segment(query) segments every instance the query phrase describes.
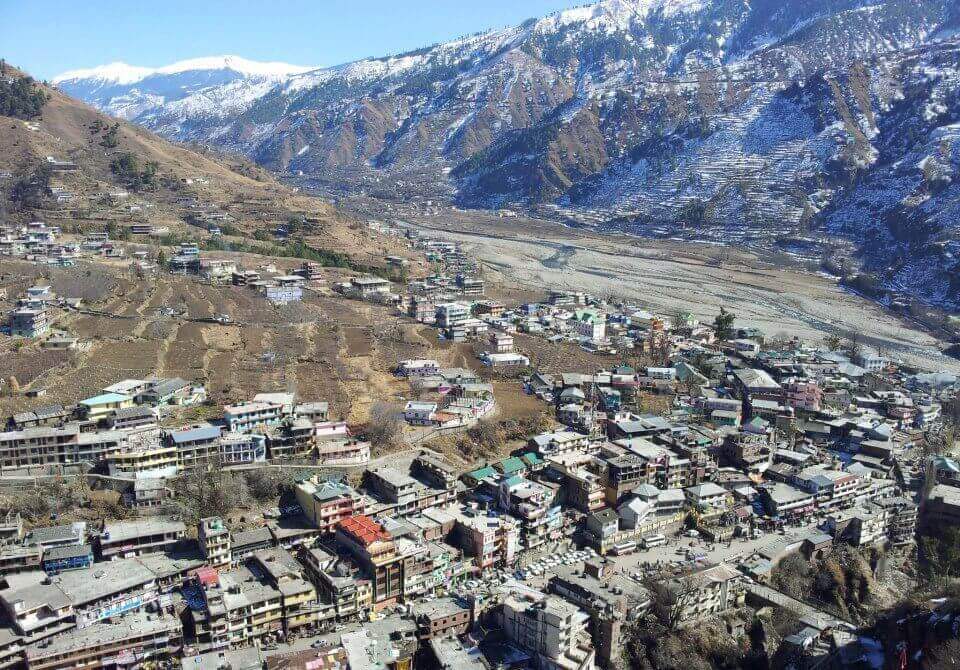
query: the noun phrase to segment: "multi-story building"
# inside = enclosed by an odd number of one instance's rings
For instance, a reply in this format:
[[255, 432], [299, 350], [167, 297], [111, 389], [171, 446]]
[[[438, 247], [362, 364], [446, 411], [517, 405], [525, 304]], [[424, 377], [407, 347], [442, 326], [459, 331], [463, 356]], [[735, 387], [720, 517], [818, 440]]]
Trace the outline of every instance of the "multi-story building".
[[61, 428], [43, 427], [0, 433], [0, 472], [40, 466], [75, 464], [85, 462], [93, 464], [101, 462], [121, 450], [125, 439], [125, 434], [120, 431], [81, 432], [77, 424], [72, 424]]
[[281, 635], [284, 627], [283, 616], [283, 595], [278, 589], [252, 572], [248, 567], [241, 566], [233, 570], [211, 575], [210, 581], [203, 584], [205, 611], [199, 616], [194, 616], [198, 639], [203, 647], [211, 649], [245, 646], [257, 640], [273, 639]]
[[927, 532], [935, 532], [939, 529], [946, 527], [955, 527], [960, 526], [960, 488], [939, 484], [932, 488], [921, 507], [921, 521], [923, 529]]
[[217, 568], [226, 568], [232, 563], [231, 540], [231, 535], [229, 530], [225, 525], [220, 517], [208, 517], [201, 520], [198, 529], [198, 539], [201, 550], [208, 565]]
[[66, 571], [86, 568], [92, 565], [94, 560], [92, 548], [87, 544], [74, 545], [54, 547], [44, 550], [41, 567], [49, 575], [55, 575]]
[[106, 523], [98, 541], [100, 555], [105, 560], [111, 560], [117, 557], [127, 558], [145, 553], [158, 552], [170, 549], [186, 536], [186, 526], [182, 521], [154, 518], [134, 521], [118, 521]]
[[471, 622], [471, 611], [461, 606], [451, 598], [441, 598], [433, 601], [418, 603], [414, 605], [412, 614], [417, 624], [418, 636], [421, 640], [460, 635], [467, 631]]
[[367, 499], [346, 484], [330, 481], [324, 481], [316, 477], [299, 482], [294, 489], [296, 498], [307, 518], [324, 533], [333, 533], [340, 522], [351, 517], [363, 515], [367, 513]]
[[685, 488], [698, 483], [700, 479], [700, 474], [704, 471], [702, 467], [695, 467], [689, 458], [683, 458], [663, 446], [656, 444], [645, 438], [638, 437], [626, 439], [619, 439], [615, 442], [615, 446], [645, 461], [646, 474], [644, 483], [653, 484], [662, 489], [677, 488]]
[[671, 588], [683, 591], [692, 591], [692, 597], [684, 597], [681, 616], [682, 621], [693, 621], [743, 605], [745, 596], [745, 583], [743, 574], [727, 564], [721, 564], [672, 581], [667, 585]]
[[581, 337], [591, 342], [601, 342], [606, 336], [606, 316], [592, 309], [584, 309], [575, 312], [574, 317], [570, 320], [573, 330]]
[[338, 525], [335, 536], [337, 543], [346, 548], [360, 564], [362, 569], [371, 578], [373, 589], [373, 607], [377, 610], [393, 605], [403, 596], [403, 557], [398, 551], [392, 536], [378, 523], [369, 517], [361, 515], [346, 519]]
[[897, 546], [909, 544], [915, 541], [918, 513], [917, 505], [913, 501], [901, 496], [876, 499], [875, 504], [888, 510], [888, 519], [887, 536], [891, 544]]
[[277, 590], [281, 596], [282, 619], [284, 636], [289, 636], [306, 627], [314, 625], [317, 621], [320, 609], [315, 588], [310, 582], [304, 579], [303, 568], [297, 560], [283, 548], [278, 547], [256, 552], [251, 559], [253, 565], [257, 566], [265, 581]]
[[362, 574], [360, 568], [354, 561], [337, 556], [317, 547], [301, 550], [300, 559], [304, 566], [306, 575], [316, 588], [321, 601], [332, 605], [332, 616], [338, 621], [352, 621], [363, 617], [372, 606], [372, 582]]
[[36, 546], [46, 549], [54, 547], [82, 545], [86, 540], [87, 527], [86, 522], [74, 522], [76, 523], [47, 527], [41, 527], [33, 528], [25, 534], [23, 541], [25, 545]]
[[49, 312], [45, 306], [21, 306], [10, 312], [9, 323], [12, 336], [35, 338], [44, 335], [50, 328]]
[[623, 627], [648, 607], [650, 598], [648, 592], [636, 581], [601, 560], [587, 561], [581, 566], [559, 566], [554, 576], [549, 579], [548, 587], [550, 592], [586, 611], [591, 616], [591, 635], [597, 654], [597, 662], [600, 667], [615, 667], [615, 661], [621, 657], [629, 637], [623, 633]]
[[44, 550], [41, 546], [29, 545], [10, 544], [0, 547], [0, 575], [6, 575], [24, 572], [32, 572], [42, 569], [41, 561]]
[[746, 400], [749, 407], [749, 402], [755, 400], [770, 400], [782, 402], [783, 398], [783, 391], [780, 385], [764, 370], [750, 369], [736, 369], [734, 373], [734, 389], [742, 399]]
[[707, 516], [720, 514], [729, 510], [733, 502], [733, 498], [729, 491], [712, 482], [707, 482], [699, 485], [686, 488], [684, 492], [689, 505]]
[[807, 379], [802, 380], [794, 380], [786, 382], [783, 386], [784, 402], [787, 406], [797, 409], [812, 411], [818, 411], [822, 405], [823, 391], [815, 380]]
[[482, 296], [484, 292], [484, 281], [479, 278], [466, 275], [461, 273], [456, 276], [456, 286], [464, 296]]
[[180, 470], [192, 470], [198, 467], [205, 467], [217, 462], [220, 457], [219, 441], [221, 436], [221, 427], [210, 424], [202, 424], [193, 427], [169, 432], [164, 440], [165, 444], [174, 446], [177, 450], [177, 465]]
[[[82, 629], [101, 621], [139, 610], [156, 601], [160, 593], [159, 581], [163, 578], [157, 567], [149, 567], [140, 559], [121, 559], [92, 565], [88, 568], [63, 572], [53, 581], [38, 577], [34, 580], [23, 580], [14, 587], [0, 592], [0, 603], [15, 631], [29, 644], [74, 628]], [[185, 569], [193, 568], [192, 564], [186, 564]]]
[[471, 318], [470, 306], [468, 304], [459, 302], [444, 303], [437, 304], [435, 315], [436, 326], [440, 329], [449, 330], [459, 326]]
[[309, 419], [288, 417], [279, 424], [268, 429], [267, 434], [267, 444], [270, 457], [276, 459], [303, 457], [311, 456], [315, 447], [315, 425]]
[[415, 512], [418, 496], [418, 489], [423, 486], [410, 476], [390, 467], [381, 467], [367, 471], [367, 484], [383, 501], [396, 505], [395, 514], [402, 514]]
[[788, 484], [778, 482], [761, 487], [759, 491], [760, 497], [768, 514], [788, 518], [799, 518], [808, 515], [816, 509], [816, 503], [814, 495], [808, 491], [797, 488]]
[[442, 489], [452, 489], [456, 487], [457, 477], [457, 472], [452, 466], [441, 459], [428, 453], [424, 452], [413, 460], [411, 467], [412, 476], [418, 477], [434, 487]]
[[78, 404], [78, 408], [84, 418], [90, 421], [96, 421], [113, 415], [118, 411], [134, 407], [135, 401], [133, 397], [127, 394], [107, 392], [81, 400]]
[[255, 433], [242, 433], [228, 432], [220, 436], [219, 443], [219, 455], [223, 465], [238, 465], [265, 462], [267, 454], [267, 438], [263, 435]]
[[891, 511], [886, 508], [869, 503], [865, 506], [833, 512], [829, 515], [823, 528], [833, 535], [835, 541], [845, 541], [855, 547], [877, 544], [881, 544], [886, 541]]
[[722, 453], [729, 463], [738, 468], [751, 473], [762, 473], [771, 463], [773, 456], [773, 448], [771, 444], [771, 436], [766, 434], [749, 433], [742, 431], [728, 435], [723, 444]]
[[161, 506], [172, 497], [172, 491], [167, 487], [164, 479], [151, 477], [143, 477], [134, 480], [132, 491], [125, 493], [123, 497], [125, 504], [134, 509], [147, 509]]
[[606, 507], [605, 490], [605, 472], [589, 463], [564, 468], [563, 477], [567, 505], [585, 513], [595, 512]]
[[586, 532], [592, 544], [602, 556], [608, 553], [615, 545], [620, 526], [620, 519], [617, 513], [610, 509], [604, 509], [587, 515], [586, 520]]
[[361, 441], [354, 438], [345, 422], [326, 422], [314, 424], [315, 429], [316, 453], [317, 463], [323, 465], [358, 466], [367, 464], [370, 459], [370, 442]]
[[498, 506], [519, 521], [521, 543], [524, 549], [529, 550], [541, 546], [547, 541], [559, 539], [562, 534], [562, 516], [560, 506], [554, 503], [552, 491], [541, 484], [527, 480], [520, 476], [512, 476], [502, 480], [498, 488]]
[[559, 597], [545, 594], [533, 595], [512, 593], [505, 598], [502, 608], [502, 629], [509, 640], [535, 656], [537, 667], [552, 670], [593, 667], [594, 651], [590, 645], [587, 630], [589, 615], [574, 605]]
[[814, 495], [816, 504], [819, 509], [843, 509], [851, 506], [856, 502], [858, 494], [863, 487], [864, 481], [858, 476], [852, 473], [832, 469], [819, 465], [804, 468], [791, 482]]
[[174, 445], [157, 441], [142, 440], [134, 444], [128, 443], [127, 447], [109, 455], [105, 459], [110, 476], [133, 476], [154, 473], [165, 475], [175, 474], [179, 468], [178, 448]]
[[455, 525], [452, 537], [465, 554], [475, 558], [477, 568], [481, 571], [497, 565], [506, 566], [513, 564], [519, 545], [519, 530], [516, 523], [509, 518], [488, 516], [477, 513], [465, 512], [453, 512], [455, 519]]
[[178, 658], [182, 648], [182, 627], [179, 619], [172, 616], [149, 616], [137, 615], [110, 623], [99, 622], [81, 630], [73, 630], [29, 646], [25, 650], [26, 667], [32, 670], [74, 670], [80, 668], [111, 667], [141, 667]]
[[606, 502], [611, 505], [618, 505], [633, 489], [642, 484], [647, 484], [656, 480], [656, 467], [646, 459], [631, 453], [624, 453], [607, 459], [606, 486]]
[[560, 431], [537, 435], [529, 440], [529, 446], [541, 456], [553, 455], [589, 449], [591, 442], [590, 436], [570, 431]]
[[224, 407], [224, 419], [230, 431], [237, 432], [248, 432], [256, 428], [277, 425], [281, 419], [281, 405], [278, 403], [258, 401], [248, 401]]

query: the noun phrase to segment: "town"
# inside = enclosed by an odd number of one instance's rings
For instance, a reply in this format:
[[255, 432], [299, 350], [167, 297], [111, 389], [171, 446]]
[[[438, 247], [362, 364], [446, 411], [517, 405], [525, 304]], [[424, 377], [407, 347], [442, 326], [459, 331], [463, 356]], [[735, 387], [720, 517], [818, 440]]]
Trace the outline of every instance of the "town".
[[[96, 233], [69, 242], [57, 227], [36, 222], [0, 230], [0, 255], [49, 268], [122, 261], [142, 282], [173, 275], [250, 291], [269, 306], [290, 306], [321, 290], [333, 300], [376, 304], [398, 319], [431, 327], [441, 345], [469, 345], [476, 367], [448, 366], [433, 358], [396, 358], [393, 377], [406, 389], [403, 404], [358, 426], [330, 413], [330, 403], [270, 388], [230, 404], [214, 405], [202, 380], [173, 377], [116, 378], [94, 395], [58, 405], [45, 402], [45, 386], [3, 389], [30, 398], [30, 409], [11, 414], [0, 437], [0, 491], [19, 504], [2, 511], [0, 668], [52, 669], [85, 667], [284, 668], [530, 668], [557, 670], [622, 667], [641, 621], [668, 637], [684, 630], [722, 626], [722, 636], [739, 639], [759, 624], [777, 632], [776, 667], [861, 668], [883, 643], [850, 601], [828, 602], [798, 580], [812, 572], [867, 566], [864, 581], [886, 573], [917, 575], [917, 552], [929, 563], [950, 559], [946, 528], [960, 535], [960, 465], [953, 459], [960, 421], [960, 385], [955, 375], [910, 368], [859, 341], [830, 336], [814, 343], [738, 325], [731, 310], [703, 323], [690, 313], [657, 314], [625, 301], [557, 288], [533, 302], [489, 298], [481, 270], [460, 245], [377, 223], [406, 254], [386, 258], [388, 273], [356, 272], [327, 283], [320, 263], [304, 259], [298, 267], [254, 268], [188, 241], [160, 250]], [[56, 327], [59, 314], [93, 312], [82, 300], [39, 282], [12, 296], [4, 337], [50, 349], [83, 349], [84, 340]], [[505, 441], [496, 420], [516, 399], [497, 392], [510, 379], [541, 409], [542, 421]], [[59, 519], [38, 509], [48, 494], [110, 498], [86, 519]], [[409, 278], [410, 256], [422, 256], [432, 272]], [[575, 353], [598, 363], [592, 370], [563, 366]], [[466, 438], [477, 444], [468, 460], [454, 446]], [[206, 321], [233, 325], [237, 316], [219, 312]]]

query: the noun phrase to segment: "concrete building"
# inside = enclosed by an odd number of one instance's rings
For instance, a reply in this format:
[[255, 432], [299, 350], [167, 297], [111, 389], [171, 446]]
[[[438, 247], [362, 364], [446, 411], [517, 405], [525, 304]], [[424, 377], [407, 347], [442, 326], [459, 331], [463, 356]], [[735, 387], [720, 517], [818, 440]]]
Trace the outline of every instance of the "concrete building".
[[451, 512], [456, 520], [452, 538], [454, 543], [462, 549], [466, 555], [475, 558], [477, 569], [482, 570], [499, 565], [507, 566], [513, 564], [519, 545], [519, 529], [517, 523], [507, 517], [493, 517], [459, 510]]
[[9, 320], [11, 335], [20, 337], [33, 338], [40, 337], [47, 333], [50, 327], [49, 311], [43, 306], [34, 307], [22, 306], [10, 311]]
[[923, 529], [929, 532], [935, 532], [939, 528], [960, 526], [960, 488], [939, 484], [932, 488], [921, 508], [921, 521]]
[[280, 421], [282, 416], [282, 407], [279, 403], [260, 401], [250, 401], [224, 407], [224, 418], [230, 431], [237, 432], [248, 432], [255, 428], [277, 425]]
[[414, 604], [412, 610], [412, 615], [417, 624], [418, 636], [421, 640], [461, 635], [467, 631], [471, 623], [471, 611], [460, 605], [451, 598], [441, 598], [434, 601], [422, 602]]
[[337, 527], [335, 538], [338, 544], [345, 547], [371, 578], [373, 587], [373, 607], [378, 610], [395, 604], [403, 597], [403, 557], [397, 550], [397, 546], [392, 537], [381, 525], [369, 517], [360, 515], [348, 518], [341, 522]]
[[229, 530], [225, 525], [220, 517], [208, 517], [201, 520], [198, 529], [198, 540], [201, 550], [208, 565], [215, 568], [226, 568], [232, 563], [231, 540], [231, 535]]
[[141, 667], [178, 658], [182, 645], [182, 627], [178, 618], [171, 616], [149, 616], [139, 615], [121, 619], [111, 623], [100, 622], [80, 630], [73, 630], [29, 646], [25, 650], [26, 667], [32, 670], [74, 670], [78, 668], [109, 667]]
[[589, 643], [587, 628], [589, 617], [585, 612], [563, 599], [552, 595], [510, 594], [505, 598], [502, 608], [502, 628], [508, 639], [536, 657], [538, 667], [548, 670], [578, 670], [592, 667], [595, 653]]
[[106, 523], [98, 539], [99, 553], [104, 560], [112, 560], [120, 557], [127, 558], [146, 553], [166, 551], [170, 549], [185, 537], [187, 527], [181, 521], [154, 518], [131, 521], [115, 521]]
[[337, 482], [325, 481], [316, 476], [300, 482], [294, 488], [295, 496], [305, 515], [322, 533], [333, 533], [340, 522], [351, 517], [367, 514], [367, 501], [363, 496], [347, 485]]

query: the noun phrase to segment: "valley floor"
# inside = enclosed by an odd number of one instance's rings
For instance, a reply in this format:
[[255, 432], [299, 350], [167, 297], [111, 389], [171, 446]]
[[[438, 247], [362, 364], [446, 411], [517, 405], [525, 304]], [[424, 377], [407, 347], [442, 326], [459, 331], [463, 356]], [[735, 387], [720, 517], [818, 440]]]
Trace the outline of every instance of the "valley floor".
[[960, 372], [960, 362], [941, 353], [945, 343], [884, 310], [878, 305], [845, 291], [831, 278], [802, 270], [778, 268], [753, 254], [707, 245], [657, 241], [610, 234], [601, 235], [541, 221], [501, 217], [481, 212], [453, 212], [430, 216], [405, 216], [402, 220], [435, 236], [462, 242], [485, 269], [484, 279], [502, 290], [545, 288], [583, 290], [597, 295], [630, 300], [655, 312], [668, 315], [681, 310], [691, 312], [709, 323], [723, 306], [737, 314], [737, 325], [758, 327], [770, 335], [788, 334], [816, 344], [829, 332], [844, 338], [857, 337], [865, 347], [882, 350], [883, 354], [906, 364], [930, 370]]

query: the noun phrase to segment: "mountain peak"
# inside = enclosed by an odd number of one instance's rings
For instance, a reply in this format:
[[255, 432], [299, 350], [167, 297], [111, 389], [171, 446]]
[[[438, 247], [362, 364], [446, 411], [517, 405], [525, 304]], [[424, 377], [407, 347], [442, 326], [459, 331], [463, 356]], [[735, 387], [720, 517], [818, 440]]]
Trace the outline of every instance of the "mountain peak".
[[123, 62], [118, 61], [91, 68], [68, 71], [56, 76], [52, 80], [52, 84], [58, 84], [63, 81], [86, 79], [93, 79], [112, 82], [119, 84], [130, 84], [140, 80], [149, 75], [153, 70], [148, 68], [133, 66]]
[[590, 30], [624, 30], [629, 28], [632, 21], [637, 18], [642, 19], [653, 13], [660, 13], [668, 17], [676, 14], [695, 12], [704, 8], [705, 0], [604, 0], [596, 3], [573, 8], [550, 15], [538, 22], [538, 29], [556, 29], [579, 24]]
[[251, 78], [279, 79], [316, 69], [316, 66], [300, 66], [279, 62], [262, 62], [250, 60], [234, 55], [202, 57], [180, 61], [157, 68], [134, 66], [121, 62], [116, 62], [87, 69], [81, 69], [65, 72], [53, 78], [52, 83], [57, 84], [65, 81], [88, 80], [97, 80], [125, 85], [136, 83], [152, 75], [167, 75], [193, 71], [214, 70], [229, 70]]

